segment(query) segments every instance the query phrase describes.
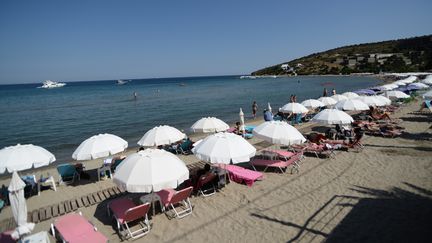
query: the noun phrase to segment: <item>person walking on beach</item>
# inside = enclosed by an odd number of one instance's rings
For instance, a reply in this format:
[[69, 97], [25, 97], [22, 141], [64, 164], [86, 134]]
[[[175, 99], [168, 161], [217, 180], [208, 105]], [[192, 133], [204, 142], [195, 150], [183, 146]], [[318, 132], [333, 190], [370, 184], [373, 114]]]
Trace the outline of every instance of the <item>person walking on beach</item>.
[[332, 91], [332, 95], [336, 95], [336, 91], [333, 87]]
[[254, 120], [256, 118], [256, 114], [258, 109], [258, 105], [257, 104], [255, 100], [252, 105], [252, 111]]

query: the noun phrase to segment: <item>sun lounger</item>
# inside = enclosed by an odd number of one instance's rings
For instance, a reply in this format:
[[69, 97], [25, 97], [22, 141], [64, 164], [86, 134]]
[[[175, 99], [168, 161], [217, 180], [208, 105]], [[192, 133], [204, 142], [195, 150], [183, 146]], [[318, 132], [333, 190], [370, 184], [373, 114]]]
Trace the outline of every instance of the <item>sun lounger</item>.
[[[150, 203], [140, 204], [142, 205], [137, 205], [131, 200], [126, 198], [122, 198], [113, 201], [108, 204], [108, 214], [112, 213], [117, 223], [117, 229], [120, 235], [125, 236], [125, 239], [129, 237], [135, 239], [143, 236], [147, 234], [150, 230], [150, 225], [147, 214], [150, 207]], [[140, 224], [140, 228], [132, 232], [128, 223], [139, 220], [143, 220], [144, 224]]]
[[71, 213], [57, 218], [51, 226], [52, 233], [54, 237], [58, 236], [63, 242], [74, 243], [88, 242], [97, 243], [107, 242], [108, 240], [104, 235], [97, 231], [96, 227], [95, 227], [86, 219], [79, 213]]
[[214, 173], [207, 173], [209, 174], [202, 175], [198, 178], [196, 183], [194, 187], [194, 191], [198, 194], [200, 194], [204, 196], [205, 197], [213, 195], [216, 193], [215, 182], [217, 178], [217, 175]]
[[76, 178], [77, 179], [80, 180], [80, 175], [77, 171], [75, 166], [71, 164], [61, 164], [57, 166], [57, 170], [59, 174], [60, 178], [59, 179], [59, 184], [67, 184], [74, 183]]
[[253, 159], [250, 163], [252, 167], [256, 170], [256, 166], [258, 166], [265, 167], [263, 171], [265, 172], [268, 168], [274, 168], [278, 169], [283, 173], [286, 171], [287, 167], [292, 165], [293, 166], [291, 172], [292, 173], [295, 169], [298, 173], [300, 167], [299, 163], [303, 157], [303, 154], [300, 152], [291, 156], [290, 159], [286, 160], [274, 160], [258, 159]]
[[[192, 205], [189, 199], [194, 187], [188, 187], [179, 191], [176, 191], [172, 189], [165, 189], [155, 193], [160, 197], [163, 206], [163, 210], [167, 213], [172, 210], [174, 213], [173, 218], [176, 217], [180, 219], [186, 217], [192, 213]], [[168, 207], [168, 211], [166, 210]]]
[[334, 152], [332, 148], [328, 148], [324, 145], [326, 144], [320, 144], [320, 145], [312, 143], [306, 143], [308, 144], [296, 145], [291, 145], [291, 147], [293, 150], [298, 152], [303, 151], [303, 153], [310, 153], [315, 154], [315, 155], [318, 159], [320, 154], [321, 155], [325, 157], [330, 158], [334, 157]]
[[263, 152], [263, 155], [277, 156], [277, 157], [282, 159], [286, 161], [292, 156], [296, 154], [295, 153], [288, 151], [284, 150], [270, 149], [265, 149], [261, 152]]
[[239, 166], [233, 165], [218, 164], [214, 164], [214, 166], [216, 166], [225, 170], [228, 171], [229, 177], [230, 180], [238, 183], [242, 183], [244, 182], [249, 187], [253, 185], [255, 181], [263, 179], [263, 174], [260, 172], [255, 171], [244, 168]]

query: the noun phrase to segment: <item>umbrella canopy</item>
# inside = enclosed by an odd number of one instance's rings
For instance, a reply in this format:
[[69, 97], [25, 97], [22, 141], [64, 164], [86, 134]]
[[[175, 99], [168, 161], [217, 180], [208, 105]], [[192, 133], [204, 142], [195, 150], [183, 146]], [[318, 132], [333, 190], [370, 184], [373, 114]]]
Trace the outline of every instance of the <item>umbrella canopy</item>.
[[319, 123], [328, 125], [335, 124], [349, 124], [353, 122], [353, 118], [351, 116], [344, 112], [336, 109], [326, 109], [320, 112], [311, 119], [311, 121]]
[[417, 80], [417, 77], [415, 76], [410, 76], [406, 78], [404, 79], [400, 80], [398, 80], [406, 84], [412, 83], [413, 82]]
[[145, 146], [156, 146], [170, 144], [174, 143], [183, 139], [187, 136], [186, 135], [177, 129], [173, 127], [165, 125], [161, 125], [163, 126], [157, 126], [146, 132], [142, 138], [138, 141], [138, 145]]
[[128, 142], [121, 138], [115, 135], [109, 134], [100, 134], [91, 137], [82, 142], [78, 147], [72, 154], [72, 158], [76, 160], [88, 160], [100, 158], [105, 157], [124, 151], [128, 146]]
[[289, 103], [285, 105], [281, 108], [281, 110], [282, 112], [287, 113], [292, 113], [296, 114], [303, 113], [307, 113], [308, 111], [308, 109], [306, 107], [299, 103]]
[[137, 192], [144, 193], [155, 192], [169, 188], [176, 188], [183, 182], [189, 178], [189, 172], [184, 162], [172, 153], [162, 150], [149, 148], [134, 154], [129, 155], [116, 169], [113, 179], [114, 183], [120, 188], [129, 192]]
[[376, 96], [361, 96], [356, 99], [358, 99], [365, 103], [369, 106], [385, 106], [386, 104], [385, 102], [381, 100], [376, 98]]
[[427, 75], [429, 76], [425, 76], [427, 77], [420, 82], [430, 85], [432, 85], [432, 75]]
[[359, 95], [353, 92], [346, 92], [341, 95], [343, 95], [347, 97], [348, 99], [352, 99], [358, 97]]
[[321, 107], [324, 107], [325, 105], [325, 104], [318, 100], [314, 99], [310, 99], [303, 101], [301, 104], [305, 107], [309, 109], [313, 109]]
[[400, 88], [396, 89], [398, 91], [405, 92], [409, 92], [410, 90], [405, 87], [398, 87]]
[[430, 91], [429, 91], [424, 94], [423, 93], [423, 98], [426, 99], [430, 99], [428, 100], [432, 99], [432, 90]]
[[349, 98], [343, 95], [337, 94], [334, 95], [330, 97], [332, 98], [338, 102], [339, 101], [343, 100], [347, 100]]
[[23, 145], [17, 144], [17, 145], [4, 148], [0, 150], [0, 173], [5, 173], [6, 170], [10, 173], [14, 171], [19, 171], [34, 168], [36, 168], [48, 165], [56, 160], [54, 155], [45, 149], [41, 147], [30, 144]]
[[325, 106], [331, 106], [336, 104], [337, 102], [337, 101], [330, 97], [321, 97], [317, 100], [321, 101], [324, 105], [325, 103]]
[[412, 83], [408, 85], [407, 88], [410, 89], [414, 89], [412, 88], [419, 89], [428, 89], [429, 87], [429, 86], [423, 83]]
[[202, 118], [194, 123], [191, 127], [192, 132], [199, 132], [208, 133], [225, 131], [229, 128], [228, 124], [217, 118], [213, 117], [204, 117], [206, 118]]
[[25, 199], [24, 195], [24, 191], [25, 183], [21, 179], [16, 171], [13, 171], [12, 178], [10, 184], [8, 188], [9, 194], [9, 199], [12, 213], [15, 221], [18, 226], [12, 234], [13, 239], [17, 239], [23, 235], [31, 233], [35, 225], [34, 223], [27, 223], [27, 208]]
[[225, 164], [246, 162], [250, 160], [250, 158], [254, 156], [257, 150], [248, 142], [242, 137], [232, 133], [227, 133], [223, 132], [208, 136], [201, 142], [195, 146], [192, 150], [196, 157], [202, 160], [213, 163], [221, 163]]
[[411, 97], [403, 92], [396, 90], [393, 91], [389, 91], [385, 94], [390, 98], [392, 98], [401, 99], [407, 98]]
[[405, 83], [400, 81], [396, 81], [396, 82], [391, 83], [398, 86], [405, 86], [406, 84]]
[[338, 110], [355, 111], [360, 111], [369, 110], [369, 106], [360, 100], [356, 99], [351, 99], [349, 100], [343, 100], [336, 103], [335, 108], [340, 109]]
[[376, 95], [376, 98], [382, 101], [387, 105], [391, 105], [391, 100], [388, 98], [382, 95], [378, 95], [377, 97]]
[[398, 88], [398, 85], [394, 84], [388, 84], [380, 86], [382, 89], [380, 89], [386, 91], [388, 90], [392, 90]]
[[353, 91], [356, 93], [360, 95], [375, 95], [376, 93], [375, 91], [368, 89], [360, 89], [362, 90]]
[[305, 142], [306, 140], [304, 137], [297, 129], [285, 122], [279, 121], [268, 121], [270, 122], [265, 122], [258, 126], [253, 130], [253, 134], [259, 138], [275, 144], [289, 145], [294, 144], [299, 144]]

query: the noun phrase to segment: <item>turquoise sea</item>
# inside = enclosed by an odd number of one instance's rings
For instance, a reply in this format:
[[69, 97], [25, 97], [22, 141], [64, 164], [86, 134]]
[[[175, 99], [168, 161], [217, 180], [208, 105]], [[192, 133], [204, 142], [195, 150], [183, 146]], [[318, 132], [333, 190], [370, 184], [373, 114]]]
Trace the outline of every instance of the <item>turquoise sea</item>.
[[[380, 81], [370, 77], [295, 77], [273, 78], [241, 79], [237, 76], [220, 76], [214, 77], [169, 78], [165, 79], [136, 79], [125, 85], [116, 85], [116, 80], [101, 81], [69, 82], [65, 87], [53, 89], [44, 89], [36, 88], [42, 84], [0, 85], [0, 148], [11, 145], [32, 143], [46, 148], [56, 156], [58, 162], [72, 161], [71, 156], [76, 147], [84, 140], [93, 135], [100, 133], [110, 133], [120, 136], [129, 142], [129, 147], [134, 146], [146, 131], [157, 125], [167, 124], [186, 131], [198, 119], [205, 116], [215, 116], [229, 123], [238, 120], [239, 107], [243, 108], [246, 119], [251, 118], [251, 105], [254, 100], [258, 102], [260, 116], [269, 101], [274, 111], [289, 101], [290, 94], [296, 94], [299, 102], [308, 98], [319, 98], [325, 86], [329, 91], [334, 88], [340, 93], [376, 85]], [[136, 100], [133, 95], [134, 91], [138, 95]]]

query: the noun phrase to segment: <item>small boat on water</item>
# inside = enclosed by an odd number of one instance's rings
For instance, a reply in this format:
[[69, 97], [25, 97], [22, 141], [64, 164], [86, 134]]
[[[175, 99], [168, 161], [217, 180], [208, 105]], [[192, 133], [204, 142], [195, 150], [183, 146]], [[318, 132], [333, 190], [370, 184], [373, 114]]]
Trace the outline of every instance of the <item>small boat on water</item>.
[[186, 86], [186, 84], [184, 83], [180, 83], [177, 85], [182, 86]]
[[127, 80], [117, 80], [116, 84], [119, 85], [123, 85], [129, 83], [129, 81]]
[[244, 76], [240, 76], [240, 79], [256, 79], [257, 77], [256, 76], [246, 75]]
[[43, 88], [47, 89], [56, 88], [62, 87], [66, 85], [66, 83], [57, 82], [50, 80], [45, 80], [43, 83], [43, 85], [37, 88]]

